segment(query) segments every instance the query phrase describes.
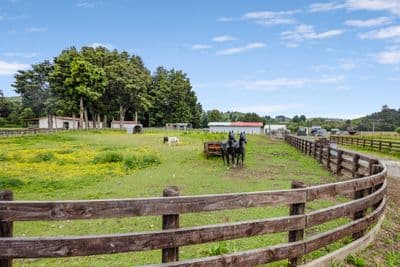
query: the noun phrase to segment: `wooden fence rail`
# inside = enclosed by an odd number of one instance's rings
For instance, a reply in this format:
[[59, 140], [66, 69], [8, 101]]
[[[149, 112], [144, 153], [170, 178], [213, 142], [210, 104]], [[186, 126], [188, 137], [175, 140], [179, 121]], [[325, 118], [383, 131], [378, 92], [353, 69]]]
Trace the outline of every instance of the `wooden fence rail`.
[[13, 129], [7, 130], [9, 129], [4, 129], [0, 130], [0, 137], [11, 137], [29, 135], [33, 135], [47, 133], [53, 133], [57, 132], [66, 131], [66, 129], [62, 129], [58, 128], [60, 129]]
[[370, 150], [381, 151], [389, 152], [400, 153], [400, 142], [397, 141], [379, 140], [364, 138], [353, 137], [345, 136], [339, 136], [331, 135], [330, 138], [331, 142], [335, 142], [338, 144], [355, 146], [370, 149]]
[[[382, 217], [386, 203], [386, 167], [375, 159], [347, 151], [330, 148], [328, 143], [314, 142], [293, 136], [285, 136], [286, 142], [299, 149], [304, 153], [317, 159], [335, 173], [350, 178], [339, 182], [307, 187], [301, 183], [294, 182], [291, 190], [285, 190], [194, 196], [181, 196], [178, 187], [168, 187], [163, 193], [163, 197], [124, 199], [68, 201], [13, 201], [11, 191], [0, 191], [0, 267], [12, 266], [12, 259], [31, 258], [45, 258], [83, 256], [151, 250], [162, 250], [161, 266], [252, 266], [284, 259], [289, 260], [290, 266], [296, 266], [304, 255], [348, 236], [359, 238]], [[130, 217], [135, 216], [162, 216], [162, 228], [158, 231], [103, 235], [52, 237], [13, 237], [12, 223], [19, 221], [38, 221]], [[288, 232], [288, 243], [218, 256], [179, 261], [179, 247], [269, 234], [279, 232]], [[278, 205], [290, 205], [290, 211], [288, 216], [230, 223], [189, 227], [180, 227], [179, 218], [181, 214], [236, 209], [243, 209]], [[340, 195], [351, 195], [355, 196], [353, 200], [326, 208], [305, 213], [305, 206], [309, 201]], [[305, 229], [342, 217], [351, 217], [352, 222], [329, 231], [308, 237], [304, 237]]]

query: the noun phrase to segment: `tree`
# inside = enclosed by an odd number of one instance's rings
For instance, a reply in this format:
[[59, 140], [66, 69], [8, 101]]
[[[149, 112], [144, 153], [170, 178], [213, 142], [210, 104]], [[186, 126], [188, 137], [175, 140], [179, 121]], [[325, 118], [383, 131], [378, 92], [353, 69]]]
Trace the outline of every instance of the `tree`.
[[222, 114], [219, 110], [215, 109], [212, 110], [207, 112], [208, 114], [208, 122], [218, 122], [223, 121]]
[[22, 105], [24, 109], [30, 109], [31, 111], [32, 117], [38, 117], [46, 115], [46, 103], [50, 95], [49, 75], [53, 70], [53, 65], [47, 60], [41, 63], [32, 65], [30, 70], [19, 70], [15, 76], [15, 82], [11, 85], [15, 88], [15, 92], [20, 94], [22, 98]]
[[94, 103], [95, 101], [99, 100], [103, 93], [107, 84], [106, 76], [104, 70], [86, 61], [82, 57], [77, 57], [72, 60], [71, 65], [71, 76], [65, 79], [64, 84], [68, 87], [73, 88], [74, 92], [72, 93], [79, 97], [80, 117], [80, 124], [82, 127], [84, 119], [86, 128], [88, 128], [88, 115], [87, 106]]
[[150, 115], [150, 124], [153, 126], [162, 126], [170, 122], [185, 122], [192, 123], [193, 126], [198, 127], [200, 126], [201, 115], [202, 109], [192, 88], [190, 82], [185, 73], [181, 71], [167, 70], [162, 67], [158, 67], [153, 78], [150, 88], [150, 94], [153, 100], [152, 107], [149, 111]]

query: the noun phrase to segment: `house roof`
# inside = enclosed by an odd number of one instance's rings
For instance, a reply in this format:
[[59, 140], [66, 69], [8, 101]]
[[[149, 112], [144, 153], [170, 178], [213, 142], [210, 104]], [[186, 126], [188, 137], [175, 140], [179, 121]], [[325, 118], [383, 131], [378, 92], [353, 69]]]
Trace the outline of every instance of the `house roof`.
[[234, 127], [262, 127], [263, 125], [263, 123], [261, 122], [211, 122], [207, 125], [210, 126], [217, 126]]
[[[70, 120], [70, 121], [74, 120], [72, 117], [58, 116], [53, 116], [57, 119], [64, 120]], [[48, 119], [47, 115], [46, 117], [41, 117], [37, 119]], [[79, 118], [75, 118], [75, 122], [76, 121], [77, 121], [81, 120]]]

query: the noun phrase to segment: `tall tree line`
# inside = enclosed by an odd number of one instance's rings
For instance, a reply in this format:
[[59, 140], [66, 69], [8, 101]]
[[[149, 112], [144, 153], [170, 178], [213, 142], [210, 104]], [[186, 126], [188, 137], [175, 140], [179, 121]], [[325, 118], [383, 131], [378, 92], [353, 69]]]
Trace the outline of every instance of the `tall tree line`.
[[73, 47], [64, 50], [51, 61], [47, 60], [38, 64], [33, 64], [29, 70], [20, 70], [15, 76], [14, 88], [21, 96], [22, 108], [27, 110], [32, 118], [48, 116], [49, 120], [49, 127], [52, 127], [52, 116], [59, 115], [79, 117], [79, 125], [88, 127], [88, 120], [92, 121], [95, 127], [101, 120], [105, 125], [112, 119], [119, 120], [122, 128], [122, 121], [137, 118], [147, 126], [163, 126], [169, 122], [189, 122], [195, 127], [201, 127], [201, 120], [202, 108], [186, 74], [182, 71], [170, 70], [159, 67], [152, 76], [139, 56], [131, 55], [127, 51], [120, 52], [116, 50], [111, 51], [104, 47], [83, 47], [79, 50]]

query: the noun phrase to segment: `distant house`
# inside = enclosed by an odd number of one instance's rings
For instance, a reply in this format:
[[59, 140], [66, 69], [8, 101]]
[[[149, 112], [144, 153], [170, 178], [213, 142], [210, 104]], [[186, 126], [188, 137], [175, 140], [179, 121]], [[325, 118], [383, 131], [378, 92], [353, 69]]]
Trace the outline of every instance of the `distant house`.
[[[79, 129], [80, 124], [80, 120], [79, 118], [75, 118], [62, 116], [52, 116], [52, 126], [53, 128], [62, 129]], [[50, 128], [49, 122], [49, 117], [41, 117], [39, 118], [34, 120], [30, 120], [30, 124], [35, 125], [39, 128], [42, 129], [46, 129]], [[96, 128], [103, 128], [103, 123], [101, 122], [96, 122]], [[89, 121], [88, 124], [88, 128], [93, 128], [93, 121]], [[84, 121], [83, 128], [86, 128], [85, 122]]]
[[285, 132], [287, 130], [287, 126], [284, 124], [268, 124], [264, 126], [264, 133], [267, 134], [281, 132]]
[[[122, 129], [127, 130], [129, 134], [130, 133], [137, 133], [142, 132], [143, 128], [143, 125], [140, 123], [136, 121], [122, 121]], [[114, 120], [111, 123], [111, 128], [114, 129], [120, 129], [121, 125], [120, 121]]]
[[211, 133], [212, 132], [224, 132], [228, 133], [230, 131], [234, 131], [234, 133], [237, 133], [244, 132], [247, 134], [260, 134], [262, 133], [262, 129], [263, 123], [261, 122], [210, 122], [208, 125]]
[[166, 126], [167, 129], [177, 130], [181, 130], [185, 131], [192, 128], [192, 125], [189, 123], [167, 123]]

